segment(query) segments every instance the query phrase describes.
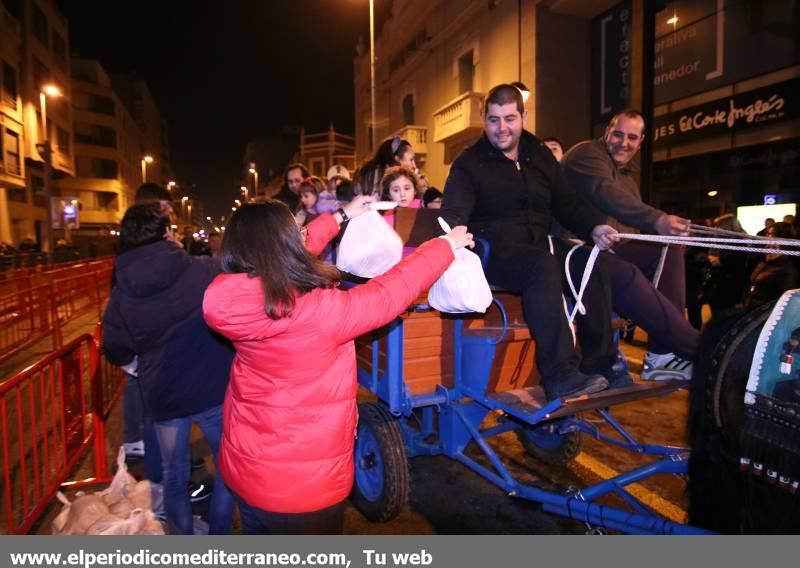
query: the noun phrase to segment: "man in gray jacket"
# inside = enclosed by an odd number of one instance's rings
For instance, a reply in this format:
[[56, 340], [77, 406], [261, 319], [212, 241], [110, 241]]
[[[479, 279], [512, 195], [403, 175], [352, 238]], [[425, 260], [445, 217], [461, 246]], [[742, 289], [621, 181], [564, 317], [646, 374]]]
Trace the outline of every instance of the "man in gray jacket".
[[[683, 254], [677, 247], [669, 247], [657, 291], [650, 284], [657, 270], [662, 250], [660, 245], [638, 241], [629, 241], [618, 244], [613, 253], [602, 253], [602, 263], [610, 274], [614, 307], [644, 328], [649, 333], [649, 351], [645, 357], [642, 378], [646, 380], [658, 380], [675, 378], [690, 379], [692, 368], [691, 359], [699, 342], [699, 333], [685, 320], [685, 271]], [[582, 142], [574, 146], [565, 155], [562, 162], [569, 184], [601, 211], [609, 216], [608, 223], [622, 233], [644, 232], [665, 235], [688, 235], [690, 220], [666, 213], [643, 202], [637, 185], [631, 174], [630, 163], [638, 151], [644, 137], [644, 119], [637, 110], [625, 110], [612, 117], [602, 138]]]

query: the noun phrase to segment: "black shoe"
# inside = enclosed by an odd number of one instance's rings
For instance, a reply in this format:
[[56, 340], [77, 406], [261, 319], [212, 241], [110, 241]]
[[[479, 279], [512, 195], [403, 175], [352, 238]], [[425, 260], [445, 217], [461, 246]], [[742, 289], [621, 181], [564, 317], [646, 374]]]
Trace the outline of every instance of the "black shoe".
[[597, 374], [585, 374], [578, 371], [570, 371], [552, 382], [552, 386], [543, 385], [548, 401], [564, 398], [569, 398], [585, 394], [595, 393], [603, 390], [608, 387], [608, 381], [603, 375]]
[[205, 466], [205, 462], [203, 458], [198, 457], [196, 458], [192, 458], [190, 461], [190, 465], [191, 471], [195, 471], [200, 469], [204, 467]]
[[212, 490], [212, 486], [207, 480], [196, 484], [190, 482], [188, 489], [191, 503], [196, 503], [204, 500], [210, 497]]
[[612, 370], [607, 373], [604, 373], [608, 383], [608, 389], [616, 389], [631, 386], [634, 384], [632, 376], [626, 371], [616, 371]]

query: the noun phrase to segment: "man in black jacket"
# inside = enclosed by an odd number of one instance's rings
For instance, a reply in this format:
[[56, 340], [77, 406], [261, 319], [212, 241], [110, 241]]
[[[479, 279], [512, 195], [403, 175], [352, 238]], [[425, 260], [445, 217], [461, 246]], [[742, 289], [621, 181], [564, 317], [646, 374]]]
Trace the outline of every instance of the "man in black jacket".
[[[568, 243], [547, 237], [553, 217], [579, 235], [605, 248], [612, 245], [616, 231], [605, 223], [605, 217], [585, 202], [567, 186], [562, 170], [549, 149], [536, 137], [523, 129], [526, 114], [521, 93], [515, 86], [503, 84], [493, 88], [487, 96], [483, 108], [484, 134], [478, 142], [463, 152], [454, 162], [445, 186], [442, 214], [451, 226], [466, 224], [474, 235], [487, 240], [491, 248], [486, 273], [490, 283], [522, 294], [524, 315], [537, 346], [536, 359], [548, 399], [590, 393], [630, 383], [628, 374], [617, 375], [611, 370], [616, 357], [610, 326], [611, 303], [607, 275], [601, 270], [594, 272], [584, 296], [587, 314], [578, 318], [577, 333], [584, 359], [578, 357], [562, 301], [564, 257], [569, 249]], [[586, 250], [578, 249], [570, 264], [574, 282], [579, 282], [588, 256]]]

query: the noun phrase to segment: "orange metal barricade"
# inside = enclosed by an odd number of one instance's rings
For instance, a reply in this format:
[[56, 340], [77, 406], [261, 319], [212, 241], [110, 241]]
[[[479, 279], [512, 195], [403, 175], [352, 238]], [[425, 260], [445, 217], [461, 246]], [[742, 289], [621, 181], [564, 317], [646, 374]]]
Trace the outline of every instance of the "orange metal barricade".
[[[62, 485], [76, 486], [110, 481], [105, 448], [105, 422], [114, 404], [121, 394], [125, 376], [120, 369], [107, 365], [99, 354], [99, 330], [94, 336], [83, 335], [18, 374], [0, 386], [0, 450], [2, 457], [2, 482], [0, 486], [0, 524], [7, 534], [24, 534], [33, 526]], [[67, 482], [78, 461], [94, 447], [93, 476], [84, 480]]]

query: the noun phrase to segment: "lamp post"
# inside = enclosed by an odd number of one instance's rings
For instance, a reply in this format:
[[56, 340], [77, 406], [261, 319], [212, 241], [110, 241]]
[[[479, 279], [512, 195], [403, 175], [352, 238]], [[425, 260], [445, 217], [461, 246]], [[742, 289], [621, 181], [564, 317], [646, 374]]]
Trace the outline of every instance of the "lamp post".
[[181, 199], [181, 203], [183, 211], [184, 224], [187, 225], [187, 213], [187, 205], [189, 200], [189, 196], [183, 196]]
[[370, 136], [371, 152], [374, 152], [376, 143], [376, 103], [375, 80], [375, 74], [374, 21], [374, 0], [369, 0], [370, 24], [370, 58], [371, 98], [371, 123]]
[[258, 195], [258, 172], [256, 168], [254, 163], [251, 163], [249, 169], [249, 173], [253, 174], [254, 180], [254, 188], [253, 190], [254, 196]]
[[46, 208], [46, 216], [45, 225], [42, 236], [44, 250], [47, 252], [52, 252], [52, 233], [53, 215], [51, 199], [52, 192], [51, 188], [52, 168], [52, 148], [50, 143], [47, 125], [47, 97], [58, 97], [62, 94], [59, 88], [52, 84], [47, 84], [42, 86], [40, 93], [40, 108], [42, 120], [42, 127], [40, 133], [41, 138], [37, 148], [44, 162], [44, 175], [43, 186]]
[[246, 186], [242, 185], [240, 188], [241, 191], [244, 195], [244, 201], [247, 202], [249, 201], [248, 196], [248, 190]]
[[147, 164], [151, 163], [154, 161], [152, 156], [148, 155], [144, 155], [141, 161], [142, 173], [142, 183], [147, 183]]
[[169, 192], [173, 192], [177, 185], [175, 181], [169, 181], [167, 184], [167, 188]]

